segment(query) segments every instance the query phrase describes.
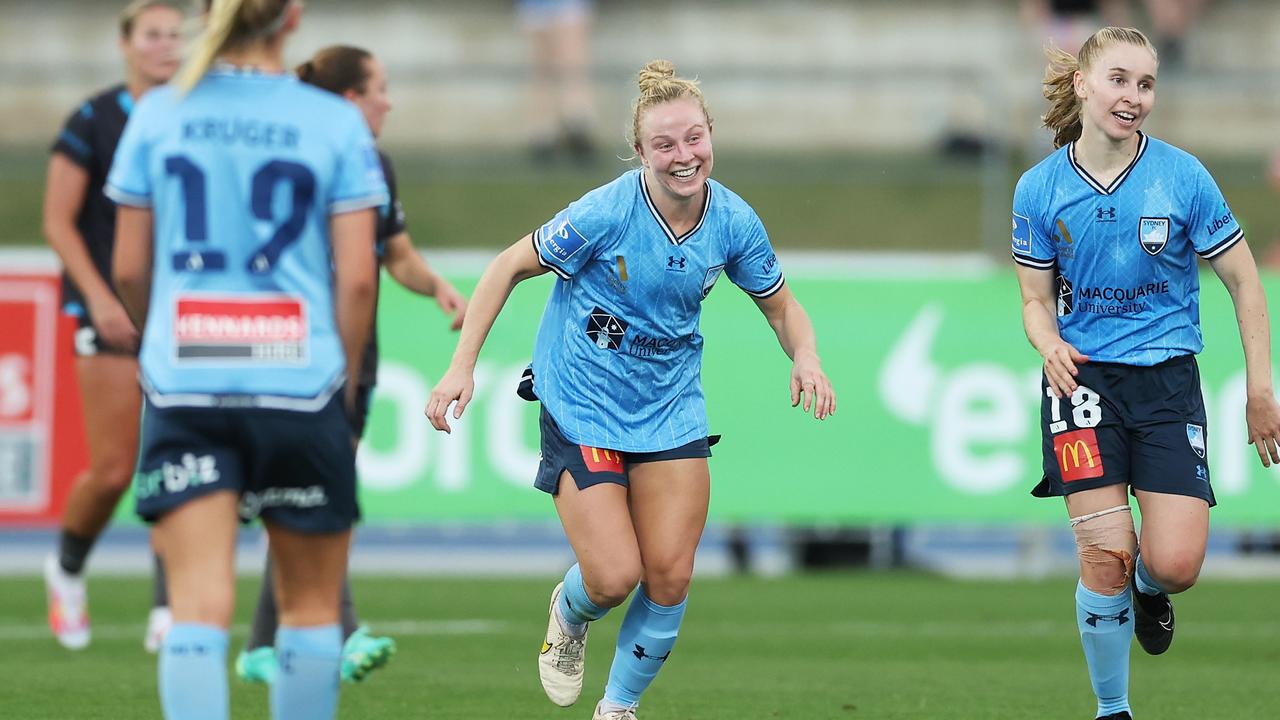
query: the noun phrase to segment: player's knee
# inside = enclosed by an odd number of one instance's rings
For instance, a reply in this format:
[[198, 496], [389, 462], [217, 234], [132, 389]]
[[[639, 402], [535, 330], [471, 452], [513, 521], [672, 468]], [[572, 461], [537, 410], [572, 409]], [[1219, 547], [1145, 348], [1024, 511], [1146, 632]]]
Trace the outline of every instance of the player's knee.
[[1197, 582], [1201, 564], [1197, 558], [1187, 557], [1161, 557], [1157, 558], [1149, 557], [1144, 551], [1144, 564], [1148, 571], [1164, 591], [1171, 594], [1180, 593], [1190, 588]]
[[627, 598], [639, 583], [640, 579], [640, 568], [638, 564], [634, 566], [615, 567], [597, 574], [587, 586], [588, 594], [593, 603], [601, 607], [608, 608], [616, 607], [625, 602]]
[[92, 464], [91, 481], [99, 491], [103, 494], [119, 498], [130, 487], [134, 472], [134, 457], [132, 453], [114, 453], [108, 456], [98, 459]]
[[684, 563], [657, 568], [646, 567], [644, 575], [645, 592], [652, 601], [660, 605], [675, 605], [683, 601], [687, 595], [692, 573], [692, 567]]
[[1130, 510], [1126, 507], [1071, 520], [1076, 538], [1081, 574], [1081, 581], [1087, 589], [1105, 595], [1115, 595], [1127, 590], [1133, 572], [1137, 545], [1137, 541]]
[[[224, 588], [209, 586], [197, 595], [187, 598], [171, 598], [170, 602], [175, 608], [175, 614], [181, 613], [183, 622], [190, 622], [226, 628], [230, 626], [234, 608], [234, 592], [232, 587]], [[179, 609], [185, 607], [185, 612]]]

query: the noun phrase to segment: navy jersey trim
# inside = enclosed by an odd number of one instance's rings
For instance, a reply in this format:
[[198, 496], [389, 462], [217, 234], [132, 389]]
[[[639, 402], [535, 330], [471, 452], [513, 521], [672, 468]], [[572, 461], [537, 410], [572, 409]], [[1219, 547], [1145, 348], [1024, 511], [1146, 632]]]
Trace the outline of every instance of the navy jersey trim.
[[1097, 192], [1105, 195], [1109, 195], [1115, 192], [1130, 174], [1144, 154], [1148, 144], [1148, 137], [1138, 130], [1139, 142], [1137, 152], [1129, 164], [1109, 185], [1105, 186], [1095, 179], [1077, 162], [1075, 154], [1076, 141], [1071, 143], [1068, 147], [1068, 156], [1071, 165], [1078, 175]]
[[90, 145], [83, 139], [73, 133], [69, 130], [63, 129], [60, 134], [58, 140], [58, 144], [63, 145], [78, 155], [74, 158], [81, 164], [86, 163], [93, 155]]
[[676, 234], [658, 210], [650, 195], [644, 176], [644, 170], [638, 174], [643, 197], [651, 213], [671, 243], [678, 246], [698, 231], [702, 226], [707, 216], [711, 198], [712, 190], [709, 182], [704, 181], [704, 200], [698, 222], [688, 231], [680, 236]]
[[570, 280], [572, 277], [568, 272], [556, 265], [545, 260], [542, 255], [540, 247], [540, 236], [541, 228], [537, 228], [531, 235], [531, 240], [533, 244], [535, 255], [541, 265], [545, 267], [564, 280]]
[[1042, 260], [1028, 256], [1012, 253], [1013, 260], [1018, 264], [1031, 268], [1048, 270], [1053, 268], [1056, 264], [1056, 260]]
[[753, 297], [759, 299], [765, 299], [775, 294], [780, 291], [785, 283], [785, 278], [781, 274], [777, 281], [767, 288], [760, 291], [754, 291], [743, 288], [744, 292]]
[[1243, 229], [1237, 227], [1237, 230], [1226, 238], [1221, 242], [1202, 252], [1198, 252], [1199, 256], [1205, 259], [1211, 259], [1223, 253], [1238, 242], [1243, 238]]

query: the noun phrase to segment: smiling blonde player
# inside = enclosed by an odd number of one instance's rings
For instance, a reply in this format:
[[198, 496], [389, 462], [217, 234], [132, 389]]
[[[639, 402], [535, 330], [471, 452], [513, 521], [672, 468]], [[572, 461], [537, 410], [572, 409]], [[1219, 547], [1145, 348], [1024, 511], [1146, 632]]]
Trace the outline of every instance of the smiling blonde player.
[[426, 411], [436, 429], [449, 431], [447, 408], [457, 400], [452, 417], [460, 417], [474, 390], [473, 367], [484, 339], [516, 282], [550, 271], [558, 277], [542, 319], [533, 360], [533, 389], [541, 402], [541, 463], [534, 486], [551, 494], [577, 560], [551, 594], [549, 626], [539, 656], [540, 677], [548, 697], [557, 705], [571, 706], [581, 693], [587, 626], [636, 591], [621, 627], [608, 684], [593, 716], [598, 720], [634, 720], [640, 697], [669, 658], [681, 625], [696, 548], [708, 514], [710, 441], [700, 380], [702, 339], [699, 330], [701, 304], [722, 274], [754, 298], [792, 362], [790, 396], [821, 419], [835, 411], [835, 395], [817, 357], [814, 328], [785, 281], [760, 219], [742, 199], [712, 179], [712, 124], [697, 83], [677, 77], [670, 62], [654, 61], [641, 70], [633, 124], [633, 148], [643, 167], [592, 191], [499, 255], [487, 268], [476, 289], [451, 366], [433, 392]]
[[[1076, 591], [1077, 619], [1100, 719], [1131, 720], [1128, 692], [1129, 649], [1134, 633], [1147, 653], [1162, 654], [1173, 640], [1174, 616], [1169, 596], [1194, 585], [1205, 556], [1210, 508], [1215, 502], [1208, 469], [1207, 428], [1195, 354], [1200, 352], [1198, 257], [1207, 260], [1232, 295], [1247, 367], [1249, 435], [1264, 466], [1280, 461], [1280, 410], [1273, 393], [1266, 299], [1244, 235], [1214, 181], [1196, 157], [1139, 131], [1155, 105], [1157, 54], [1146, 36], [1134, 29], [1107, 27], [1092, 35], [1076, 57], [1052, 49], [1043, 91], [1050, 104], [1043, 123], [1054, 132], [1057, 151], [1023, 175], [1014, 194], [1012, 249], [1022, 293], [1024, 329], [1044, 361], [1042, 418], [1044, 477], [1032, 494], [1064, 497], [1078, 546], [1081, 577]], [[1139, 544], [1126, 492], [1136, 495], [1143, 519]]]

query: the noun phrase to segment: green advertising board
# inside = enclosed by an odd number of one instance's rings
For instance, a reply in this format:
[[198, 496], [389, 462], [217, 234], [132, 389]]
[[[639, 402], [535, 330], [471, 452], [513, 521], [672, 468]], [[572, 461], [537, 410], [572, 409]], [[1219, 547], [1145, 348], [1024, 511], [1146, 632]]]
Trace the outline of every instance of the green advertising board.
[[[784, 270], [816, 326], [823, 363], [839, 395], [836, 415], [821, 423], [789, 406], [789, 362], [752, 300], [725, 281], [704, 302], [702, 331], [706, 339], [703, 375], [712, 433], [724, 434], [712, 460], [712, 520], [795, 523], [1004, 522], [1061, 522], [1064, 513], [1059, 501], [1033, 499], [1027, 492], [1040, 479], [1039, 358], [1022, 335], [1018, 287], [1011, 267], [993, 266], [974, 258], [880, 261], [863, 257], [783, 257]], [[514, 388], [529, 359], [541, 312], [554, 277], [547, 275], [519, 285], [493, 329], [476, 366], [476, 396], [450, 436], [434, 431], [422, 414], [433, 382], [445, 371], [456, 339], [431, 300], [411, 296], [384, 278], [380, 311], [381, 369], [369, 429], [360, 457], [363, 509], [371, 522], [553, 518], [549, 497], [531, 488], [538, 457], [537, 405], [518, 399]], [[1214, 521], [1269, 525], [1280, 520], [1280, 473], [1263, 469], [1245, 437], [1243, 357], [1230, 299], [1215, 275], [1203, 276], [1202, 318], [1207, 350], [1199, 357], [1209, 420], [1208, 449], [1218, 501]], [[479, 268], [449, 275], [467, 292], [474, 284]], [[1267, 280], [1271, 298], [1280, 298], [1279, 283]]]

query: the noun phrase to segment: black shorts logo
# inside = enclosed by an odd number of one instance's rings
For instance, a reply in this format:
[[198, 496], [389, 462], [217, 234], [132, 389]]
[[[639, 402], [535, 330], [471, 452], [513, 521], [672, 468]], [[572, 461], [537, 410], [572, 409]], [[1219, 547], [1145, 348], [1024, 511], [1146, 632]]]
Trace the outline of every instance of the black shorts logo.
[[629, 323], [596, 306], [587, 320], [586, 333], [597, 347], [601, 349], [618, 350]]

